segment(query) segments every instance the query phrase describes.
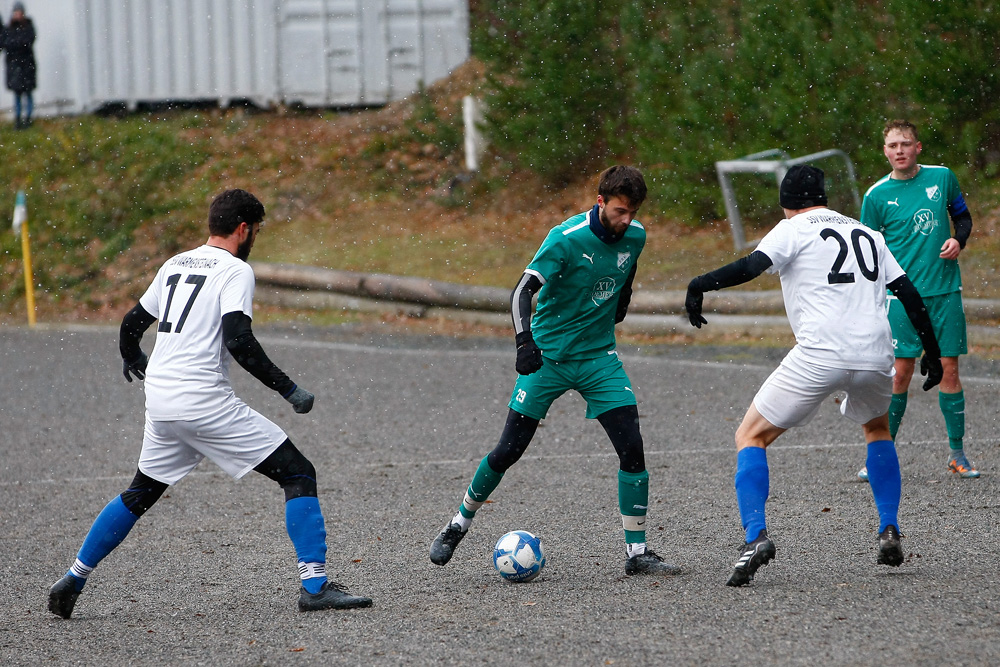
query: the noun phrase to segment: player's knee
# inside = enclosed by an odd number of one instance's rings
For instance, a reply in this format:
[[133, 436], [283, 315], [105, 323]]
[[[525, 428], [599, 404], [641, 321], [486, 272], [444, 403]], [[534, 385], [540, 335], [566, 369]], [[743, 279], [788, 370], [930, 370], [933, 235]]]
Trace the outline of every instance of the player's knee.
[[914, 374], [915, 366], [915, 359], [909, 359], [901, 358], [896, 360], [894, 367], [895, 373], [893, 379], [893, 393], [902, 393], [907, 390]]
[[636, 405], [628, 405], [610, 410], [598, 416], [599, 421], [610, 439], [619, 458], [621, 471], [636, 474], [645, 470], [644, 453], [644, 445], [639, 426], [639, 417]]
[[278, 483], [284, 491], [286, 501], [300, 497], [317, 497], [316, 469], [312, 464], [287, 438], [274, 452], [254, 469]]
[[637, 429], [623, 431], [612, 436], [612, 443], [619, 458], [621, 470], [628, 473], [640, 473], [645, 470], [644, 451], [644, 443]]
[[960, 388], [959, 366], [957, 357], [941, 357], [942, 367], [942, 375], [941, 386], [948, 388], [952, 388], [956, 387]]
[[519, 460], [525, 449], [501, 440], [498, 444], [487, 456], [487, 461], [490, 468], [497, 473], [503, 474]]
[[318, 491], [314, 468], [310, 473], [306, 472], [288, 477], [279, 482], [285, 494], [286, 501], [301, 497], [317, 497]]
[[127, 490], [121, 494], [122, 502], [131, 513], [138, 517], [142, 516], [161, 496], [168, 487], [165, 483], [155, 480], [137, 470], [135, 477]]
[[286, 501], [300, 497], [316, 497], [318, 493], [316, 479], [317, 475], [316, 470], [312, 463], [295, 448], [294, 453], [285, 468], [284, 472], [277, 481], [284, 491]]
[[539, 420], [523, 415], [510, 409], [505, 426], [498, 443], [488, 456], [487, 460], [491, 469], [498, 473], [503, 473], [518, 461], [526, 450], [531, 441], [539, 423]]

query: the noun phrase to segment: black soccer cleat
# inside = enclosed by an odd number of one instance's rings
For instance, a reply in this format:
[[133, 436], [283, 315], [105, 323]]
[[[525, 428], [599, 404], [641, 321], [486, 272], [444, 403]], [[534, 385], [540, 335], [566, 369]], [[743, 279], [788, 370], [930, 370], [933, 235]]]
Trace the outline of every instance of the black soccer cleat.
[[667, 563], [660, 556], [648, 548], [644, 553], [638, 554], [626, 559], [625, 568], [625, 572], [627, 576], [643, 574], [662, 575], [669, 576], [682, 574], [682, 570], [679, 566]]
[[299, 610], [304, 612], [328, 609], [349, 609], [370, 607], [373, 601], [367, 597], [351, 595], [342, 584], [327, 580], [317, 594], [310, 594], [305, 588], [301, 588], [298, 606]]
[[725, 585], [734, 587], [743, 586], [751, 582], [756, 572], [761, 566], [765, 565], [775, 557], [776, 548], [772, 540], [768, 537], [766, 529], [761, 531], [758, 536], [753, 542], [747, 543], [741, 548], [739, 557], [736, 563], [732, 574]]
[[660, 574], [668, 576], [672, 576], [683, 572], [680, 566], [665, 562], [656, 552], [651, 549], [647, 549], [642, 553], [625, 559], [625, 574], [630, 577], [635, 574]]
[[878, 535], [878, 551], [877, 564], [898, 567], [904, 562], [904, 556], [901, 544], [901, 535], [898, 529], [895, 525], [889, 525]]
[[449, 523], [433, 541], [430, 548], [430, 560], [435, 564], [443, 566], [449, 562], [457, 545], [466, 534], [457, 523]]
[[50, 587], [48, 607], [49, 611], [65, 619], [70, 619], [76, 602], [81, 592], [77, 590], [77, 579], [69, 574], [67, 574]]

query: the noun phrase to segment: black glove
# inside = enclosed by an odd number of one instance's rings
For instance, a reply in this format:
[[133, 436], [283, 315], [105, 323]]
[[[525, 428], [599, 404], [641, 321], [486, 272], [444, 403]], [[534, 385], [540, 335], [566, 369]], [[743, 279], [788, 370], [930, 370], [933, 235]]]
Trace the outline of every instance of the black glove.
[[528, 375], [538, 371], [543, 364], [541, 351], [534, 341], [530, 331], [524, 331], [516, 335], [516, 342], [517, 348], [515, 368], [520, 375]]
[[307, 413], [312, 409], [315, 398], [313, 394], [297, 386], [294, 389], [289, 395], [284, 397], [286, 401], [292, 404], [293, 408], [296, 413], [303, 414]]
[[128, 383], [133, 381], [130, 373], [134, 374], [138, 380], [145, 380], [145, 374], [148, 362], [148, 357], [143, 351], [140, 357], [132, 361], [123, 360], [123, 374]]
[[943, 376], [943, 368], [939, 357], [929, 357], [926, 353], [921, 357], [920, 368], [920, 374], [927, 377], [922, 388], [926, 392], [940, 383]]
[[689, 282], [685, 302], [685, 307], [690, 323], [695, 327], [700, 329], [703, 324], [707, 324], [707, 320], [702, 316], [703, 293], [697, 283], [698, 277]]

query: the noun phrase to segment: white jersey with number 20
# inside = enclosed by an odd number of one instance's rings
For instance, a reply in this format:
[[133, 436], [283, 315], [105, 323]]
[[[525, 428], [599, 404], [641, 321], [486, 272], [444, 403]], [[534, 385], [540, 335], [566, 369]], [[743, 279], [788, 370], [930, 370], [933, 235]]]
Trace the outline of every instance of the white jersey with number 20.
[[866, 227], [856, 220], [826, 208], [819, 208], [780, 221], [762, 240], [756, 248], [772, 260], [770, 272], [779, 274], [787, 315], [801, 355], [814, 363], [832, 368], [887, 371], [892, 368], [894, 359], [891, 332], [886, 313], [886, 284], [905, 274], [887, 247], [881, 234]]
[[231, 357], [222, 340], [222, 315], [239, 310], [252, 317], [252, 302], [255, 284], [252, 268], [225, 249], [204, 245], [172, 257], [163, 265], [140, 301], [143, 308], [158, 319], [156, 341], [148, 365], [145, 382], [146, 409], [150, 418], [163, 421], [192, 420], [217, 411], [229, 402], [237, 400], [230, 384], [228, 367]]

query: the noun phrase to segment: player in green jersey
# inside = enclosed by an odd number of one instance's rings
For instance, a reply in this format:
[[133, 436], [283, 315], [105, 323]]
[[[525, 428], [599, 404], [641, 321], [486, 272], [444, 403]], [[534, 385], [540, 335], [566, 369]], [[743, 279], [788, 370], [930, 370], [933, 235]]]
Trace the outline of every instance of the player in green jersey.
[[[645, 545], [646, 515], [648, 504], [648, 480], [635, 396], [616, 350], [614, 325], [624, 319], [629, 303], [638, 259], [646, 239], [645, 229], [633, 218], [648, 193], [641, 171], [629, 166], [614, 166], [601, 173], [596, 204], [591, 210], [572, 217], [550, 231], [512, 293], [511, 304], [517, 350], [515, 367], [519, 375], [510, 399], [508, 417], [498, 444], [480, 463], [457, 512], [431, 544], [430, 557], [435, 564], [445, 565], [467, 532], [476, 513], [499, 484], [505, 472], [520, 459], [553, 401], [568, 390], [577, 390], [587, 402], [587, 418], [597, 418], [609, 437], [619, 457], [618, 492], [626, 544], [625, 574], [679, 574], [680, 568], [668, 564]], [[532, 298], [538, 293], [537, 310], [532, 318]]]
[[[890, 120], [884, 127], [884, 153], [893, 171], [878, 181], [867, 191], [862, 205], [861, 222], [883, 234], [888, 246], [925, 301], [940, 345], [943, 376], [939, 388], [939, 404], [945, 421], [950, 448], [948, 468], [963, 478], [978, 478], [979, 473], [964, 454], [963, 443], [965, 424], [965, 398], [959, 375], [959, 356], [967, 352], [966, 325], [961, 295], [961, 278], [958, 258], [971, 233], [972, 220], [954, 173], [946, 167], [922, 165], [916, 161], [922, 149], [916, 126], [907, 120]], [[915, 369], [915, 359], [921, 355], [921, 344], [900, 303], [889, 295], [889, 312], [896, 358], [893, 392], [889, 413], [891, 435], [894, 441], [906, 407], [908, 388]], [[867, 480], [867, 468], [857, 474]]]

